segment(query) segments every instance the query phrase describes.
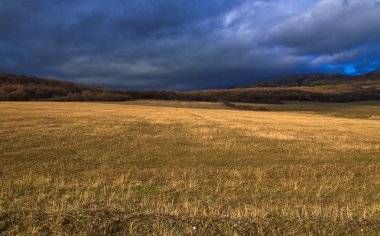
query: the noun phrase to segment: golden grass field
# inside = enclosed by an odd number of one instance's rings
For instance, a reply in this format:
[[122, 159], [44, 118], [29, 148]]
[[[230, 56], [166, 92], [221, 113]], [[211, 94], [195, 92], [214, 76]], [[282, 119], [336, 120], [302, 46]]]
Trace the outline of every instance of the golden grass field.
[[269, 111], [248, 111], [234, 110], [219, 103], [138, 101], [121, 103], [0, 102], [0, 235], [220, 235], [337, 234], [380, 235], [380, 103], [334, 104], [306, 104], [268, 105]]

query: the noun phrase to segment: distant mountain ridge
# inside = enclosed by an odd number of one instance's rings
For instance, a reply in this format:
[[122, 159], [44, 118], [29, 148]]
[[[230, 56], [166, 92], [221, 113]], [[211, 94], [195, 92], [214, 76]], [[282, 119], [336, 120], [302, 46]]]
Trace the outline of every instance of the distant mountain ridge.
[[358, 82], [365, 80], [380, 80], [380, 70], [376, 70], [360, 76], [351, 76], [339, 74], [301, 74], [289, 75], [271, 80], [265, 81], [261, 81], [252, 83], [247, 86], [242, 86], [241, 88], [267, 87], [286, 87], [309, 86], [334, 85]]

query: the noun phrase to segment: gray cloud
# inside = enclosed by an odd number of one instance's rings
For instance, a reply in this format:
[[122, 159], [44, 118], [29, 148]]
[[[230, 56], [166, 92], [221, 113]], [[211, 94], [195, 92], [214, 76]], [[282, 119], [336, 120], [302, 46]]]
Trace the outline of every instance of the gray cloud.
[[211, 88], [219, 88], [237, 85], [258, 79], [264, 79], [285, 73], [294, 73], [314, 70], [323, 71], [326, 65], [334, 64], [338, 65], [356, 62], [358, 68], [366, 65], [365, 61], [377, 60], [379, 50], [374, 48], [379, 39], [380, 31], [377, 23], [380, 17], [378, 1], [353, 1], [325, 0], [317, 3], [313, 0], [302, 1], [254, 0], [111, 0], [106, 2], [101, 0], [85, 1], [65, 0], [22, 0], [18, 1], [2, 0], [0, 6], [0, 70], [6, 72], [32, 74], [42, 76], [48, 76], [80, 82], [105, 85], [122, 88], [190, 89]]
[[332, 54], [354, 49], [359, 46], [379, 42], [380, 38], [380, 2], [375, 0], [322, 0], [312, 8], [299, 14], [292, 15], [282, 23], [278, 24], [268, 32], [264, 41], [268, 45], [278, 45], [292, 49], [295, 53], [302, 54]]

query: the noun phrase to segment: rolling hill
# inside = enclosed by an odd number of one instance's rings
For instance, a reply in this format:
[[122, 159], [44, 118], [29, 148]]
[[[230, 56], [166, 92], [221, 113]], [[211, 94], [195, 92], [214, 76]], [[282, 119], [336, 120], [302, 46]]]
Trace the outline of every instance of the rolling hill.
[[170, 100], [240, 102], [279, 103], [283, 101], [307, 101], [330, 102], [352, 102], [357, 101], [380, 100], [380, 70], [360, 76], [347, 76], [334, 74], [330, 75], [317, 74], [301, 75], [293, 75], [270, 81], [258, 82], [254, 83], [247, 87], [219, 90], [208, 90], [184, 92], [174, 91], [161, 91], [155, 90], [145, 91], [115, 90], [102, 87], [89, 86], [70, 82], [26, 76], [4, 74], [0, 74], [0, 100], [11, 101], [26, 101], [31, 100], [54, 101], [120, 101], [144, 99]]
[[250, 84], [243, 87], [284, 87], [307, 86], [335, 85], [342, 84], [346, 84], [370, 81], [374, 80], [380, 83], [380, 70], [378, 70], [359, 76], [350, 76], [339, 74], [302, 74], [290, 75], [267, 81], [261, 81]]
[[69, 101], [120, 101], [129, 100], [130, 98], [125, 92], [99, 87], [85, 85], [64, 81], [49, 79], [43, 79], [35, 77], [20, 75], [4, 74], [0, 74], [0, 100], [22, 101], [33, 100]]

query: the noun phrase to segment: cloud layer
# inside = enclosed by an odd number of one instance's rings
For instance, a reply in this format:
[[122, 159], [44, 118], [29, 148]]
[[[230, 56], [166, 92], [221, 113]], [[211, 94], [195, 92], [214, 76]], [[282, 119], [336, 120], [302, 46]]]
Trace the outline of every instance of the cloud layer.
[[61, 1], [56, 0], [1, 0], [0, 5], [0, 71], [21, 74], [30, 74], [53, 77], [78, 82], [104, 85], [121, 88], [146, 89], [199, 89], [228, 87], [287, 73], [322, 72], [360, 73], [380, 67], [380, 0], [323, 0], [319, 1], [269, 0], [111, 0], [76, 1], [72, 0]]

